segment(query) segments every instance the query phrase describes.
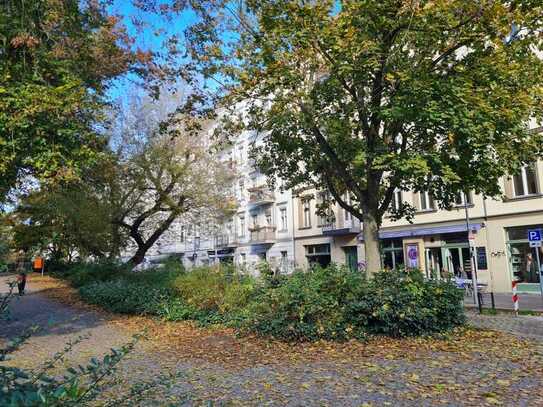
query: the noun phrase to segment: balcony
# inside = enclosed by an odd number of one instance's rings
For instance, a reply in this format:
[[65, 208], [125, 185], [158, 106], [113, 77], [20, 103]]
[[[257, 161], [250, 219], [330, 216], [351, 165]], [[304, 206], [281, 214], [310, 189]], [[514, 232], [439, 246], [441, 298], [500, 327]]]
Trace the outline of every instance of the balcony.
[[230, 234], [224, 233], [226, 234], [220, 234], [215, 237], [215, 244], [216, 248], [233, 248], [238, 246], [238, 239], [236, 235]]
[[250, 241], [249, 239], [250, 244], [273, 244], [276, 239], [276, 226], [254, 226], [249, 228], [250, 234]]
[[274, 192], [269, 189], [265, 184], [260, 186], [251, 188], [248, 189], [249, 193], [249, 199], [248, 204], [255, 206], [260, 205], [271, 204], [275, 202], [275, 197]]
[[323, 235], [328, 236], [338, 236], [354, 234], [359, 234], [361, 231], [361, 225], [359, 219], [353, 218], [349, 220], [344, 220], [340, 222], [332, 221], [327, 223], [322, 226], [322, 231]]

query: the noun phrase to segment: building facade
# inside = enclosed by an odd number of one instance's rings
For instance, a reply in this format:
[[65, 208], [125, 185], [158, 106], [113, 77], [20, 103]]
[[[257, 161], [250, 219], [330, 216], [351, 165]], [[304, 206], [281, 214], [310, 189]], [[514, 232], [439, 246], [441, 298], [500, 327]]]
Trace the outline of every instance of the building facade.
[[[382, 266], [389, 268], [400, 266], [415, 267], [423, 270], [428, 278], [444, 278], [450, 274], [463, 278], [471, 278], [470, 244], [475, 247], [479, 282], [487, 285], [487, 291], [510, 292], [513, 278], [519, 281], [518, 287], [521, 292], [540, 292], [541, 265], [537, 264], [537, 249], [543, 261], [543, 249], [530, 247], [528, 240], [528, 230], [543, 228], [543, 163], [539, 162], [522, 169], [520, 174], [501, 180], [501, 187], [504, 192], [504, 199], [491, 199], [475, 194], [459, 195], [452, 210], [440, 210], [429, 194], [409, 191], [397, 191], [392, 205], [398, 205], [405, 201], [417, 209], [412, 223], [402, 220], [394, 221], [389, 217], [385, 217], [380, 231]], [[306, 267], [315, 262], [325, 265], [331, 262], [343, 264], [360, 269], [364, 267], [364, 248], [360, 222], [338, 206], [334, 206], [328, 219], [315, 214], [319, 201], [319, 191], [307, 190], [298, 194], [294, 199], [296, 207], [295, 227], [296, 265]]]
[[[150, 257], [178, 256], [186, 267], [218, 263], [230, 263], [253, 272], [259, 262], [266, 261], [275, 271], [288, 272], [297, 267], [305, 268], [317, 263], [323, 265], [335, 263], [358, 269], [364, 269], [364, 245], [360, 221], [335, 204], [324, 216], [318, 211], [319, 203], [326, 199], [326, 192], [316, 189], [297, 191], [283, 190], [279, 180], [272, 189], [249, 156], [251, 148], [262, 143], [262, 136], [246, 130], [222, 154], [222, 159], [229, 161], [236, 169], [238, 177], [234, 187], [238, 205], [235, 214], [227, 219], [211, 220], [203, 215], [182, 219], [175, 223], [155, 247]], [[394, 195], [393, 205], [408, 203], [417, 210], [411, 224], [404, 219], [395, 221], [385, 215], [380, 232], [382, 266], [389, 268], [404, 266], [420, 268], [428, 278], [444, 278], [451, 275], [466, 278], [471, 277], [470, 242], [475, 247], [479, 280], [494, 292], [511, 292], [511, 280], [518, 279], [520, 292], [538, 292], [541, 273], [538, 269], [536, 248], [529, 247], [527, 230], [543, 227], [543, 163], [539, 162], [522, 169], [520, 174], [501, 180], [503, 199], [491, 199], [475, 194], [459, 195], [452, 210], [439, 209], [429, 193], [399, 191]]]

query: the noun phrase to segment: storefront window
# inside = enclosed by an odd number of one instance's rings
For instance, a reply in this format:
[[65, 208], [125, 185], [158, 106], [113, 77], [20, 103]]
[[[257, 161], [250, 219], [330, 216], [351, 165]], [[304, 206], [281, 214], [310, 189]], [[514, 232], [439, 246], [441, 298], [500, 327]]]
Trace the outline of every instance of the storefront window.
[[530, 248], [528, 238], [528, 230], [533, 229], [543, 228], [543, 224], [530, 226], [511, 228], [507, 229], [507, 234], [508, 242], [507, 242], [510, 266], [513, 278], [522, 283], [539, 283], [540, 279], [540, 273], [538, 272], [537, 255], [536, 250], [539, 250], [539, 257], [543, 260], [543, 252], [542, 248]]

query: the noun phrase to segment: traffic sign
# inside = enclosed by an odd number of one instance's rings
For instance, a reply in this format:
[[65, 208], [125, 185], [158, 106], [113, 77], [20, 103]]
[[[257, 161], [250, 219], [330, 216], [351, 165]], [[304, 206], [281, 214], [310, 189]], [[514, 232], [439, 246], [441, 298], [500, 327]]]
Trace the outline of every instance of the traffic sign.
[[542, 241], [543, 230], [541, 229], [531, 229], [529, 230], [528, 231], [528, 240], [531, 241]]

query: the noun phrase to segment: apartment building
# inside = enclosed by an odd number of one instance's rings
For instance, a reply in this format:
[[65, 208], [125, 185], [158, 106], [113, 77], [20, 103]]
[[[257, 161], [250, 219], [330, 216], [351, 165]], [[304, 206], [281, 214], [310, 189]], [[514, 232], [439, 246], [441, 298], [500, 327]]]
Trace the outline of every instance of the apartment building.
[[[522, 169], [521, 173], [501, 181], [501, 187], [505, 194], [505, 199], [490, 199], [474, 194], [459, 194], [452, 210], [439, 210], [430, 194], [407, 191], [397, 191], [392, 205], [406, 202], [416, 207], [416, 213], [412, 224], [404, 220], [394, 221], [389, 217], [385, 217], [380, 231], [382, 266], [392, 268], [399, 266], [417, 267], [424, 271], [429, 278], [442, 278], [448, 273], [471, 278], [470, 246], [468, 242], [468, 231], [476, 251], [478, 279], [494, 292], [510, 292], [512, 278], [520, 280], [518, 287], [521, 292], [540, 292], [536, 250], [540, 250], [540, 258], [543, 259], [543, 250], [529, 247], [527, 230], [543, 228], [543, 163], [539, 162]], [[312, 263], [327, 264], [331, 262], [345, 264], [353, 268], [363, 268], [364, 248], [360, 222], [338, 206], [334, 206], [331, 213], [325, 217], [317, 216], [316, 211], [322, 192], [314, 190], [307, 190], [298, 193], [294, 200], [296, 204], [295, 230], [296, 264], [304, 268]], [[466, 208], [469, 219], [469, 229], [466, 220]]]
[[[361, 222], [337, 205], [333, 205], [328, 214], [318, 214], [319, 203], [328, 198], [325, 191], [310, 189], [295, 191], [281, 189], [280, 179], [272, 189], [249, 156], [251, 148], [263, 142], [263, 136], [254, 132], [244, 131], [223, 151], [221, 159], [231, 163], [238, 175], [234, 188], [238, 206], [233, 216], [220, 220], [193, 214], [176, 222], [149, 253], [149, 258], [158, 260], [171, 255], [178, 256], [186, 267], [218, 263], [231, 263], [254, 271], [258, 262], [267, 261], [273, 269], [288, 272], [297, 267], [307, 267], [315, 263], [326, 265], [332, 263], [344, 264], [354, 269], [364, 269], [364, 247]], [[543, 227], [543, 163], [539, 162], [522, 169], [521, 173], [500, 181], [504, 199], [490, 199], [475, 194], [459, 195], [452, 210], [440, 210], [430, 194], [410, 191], [396, 191], [392, 205], [399, 205], [403, 202], [411, 204], [416, 210], [412, 224], [403, 219], [395, 221], [385, 215], [380, 232], [382, 267], [394, 268], [402, 265], [420, 268], [430, 278], [440, 278], [451, 274], [468, 277], [472, 274], [468, 234], [476, 248], [478, 277], [493, 292], [510, 292], [512, 278], [520, 280], [519, 288], [520, 292], [538, 292], [540, 276], [536, 259], [536, 248], [529, 247], [527, 230]], [[466, 208], [469, 219], [469, 227], [466, 221]]]
[[177, 222], [157, 245], [153, 257], [159, 259], [165, 256], [178, 256], [186, 267], [220, 263], [231, 263], [251, 271], [256, 270], [255, 266], [260, 262], [265, 261], [275, 270], [287, 272], [293, 269], [295, 259], [293, 233], [294, 228], [293, 217], [294, 208], [291, 191], [282, 191], [280, 181], [272, 189], [268, 184], [266, 179], [258, 170], [249, 156], [250, 148], [262, 142], [262, 136], [248, 131], [242, 133], [230, 146], [222, 151], [221, 159], [231, 163], [238, 175], [234, 190], [238, 205], [234, 215], [222, 220], [211, 219], [193, 214]]

